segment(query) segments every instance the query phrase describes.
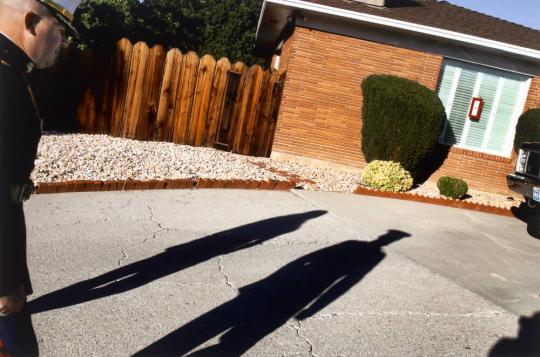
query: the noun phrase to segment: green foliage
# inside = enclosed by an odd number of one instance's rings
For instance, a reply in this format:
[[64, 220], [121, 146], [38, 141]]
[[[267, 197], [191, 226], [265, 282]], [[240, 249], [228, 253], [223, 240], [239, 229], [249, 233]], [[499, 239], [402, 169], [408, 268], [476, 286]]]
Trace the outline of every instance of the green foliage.
[[362, 149], [367, 161], [380, 160], [399, 162], [403, 167], [414, 175], [419, 168], [419, 163], [435, 149], [446, 117], [445, 110], [438, 96], [431, 90], [417, 82], [395, 76], [383, 75], [373, 75], [366, 78], [362, 84], [364, 99], [363, 108]]
[[206, 0], [204, 9], [203, 9], [205, 28], [204, 34], [205, 39], [201, 52], [213, 54], [215, 58], [227, 57], [233, 62], [238, 61], [242, 61], [247, 64], [263, 64], [264, 60], [253, 55], [253, 50], [255, 39], [255, 34], [262, 5], [262, 0]]
[[514, 141], [514, 149], [517, 151], [522, 143], [527, 142], [540, 142], [540, 108], [535, 108], [527, 111], [520, 116], [516, 129], [516, 133]]
[[466, 182], [458, 178], [453, 177], [449, 176], [442, 176], [437, 182], [437, 186], [441, 195], [455, 199], [459, 199], [463, 198], [466, 194], [468, 190], [468, 186]]
[[265, 63], [264, 59], [256, 57], [253, 53], [255, 33], [263, 0], [145, 0], [141, 2], [137, 0], [90, 0], [83, 3], [76, 12], [74, 23], [80, 34], [79, 38], [72, 41], [80, 48], [112, 48], [121, 37], [128, 37], [132, 42], [145, 41], [149, 46], [160, 44], [167, 48], [178, 48], [184, 52], [191, 50], [195, 51], [201, 56], [207, 53], [212, 54], [215, 58], [228, 57], [232, 62], [242, 61], [248, 65]]
[[117, 41], [123, 37], [130, 37], [137, 32], [137, 23], [135, 14], [140, 5], [137, 0], [92, 0], [83, 2], [75, 13], [74, 24], [79, 32], [80, 36], [71, 40], [78, 48], [83, 49], [88, 47], [95, 48], [107, 48], [114, 47]]
[[201, 15], [204, 8], [203, 3], [197, 0], [145, 0], [140, 5], [138, 10], [139, 18], [139, 37], [149, 45], [161, 44], [166, 47], [170, 47], [179, 48], [183, 53], [192, 50], [199, 51], [204, 41], [203, 33], [204, 29], [204, 19]]
[[404, 169], [399, 163], [388, 161], [375, 160], [369, 163], [363, 171], [362, 174], [362, 183], [367, 186], [384, 191], [393, 192], [401, 192], [410, 190], [413, 184], [413, 180], [409, 172]]

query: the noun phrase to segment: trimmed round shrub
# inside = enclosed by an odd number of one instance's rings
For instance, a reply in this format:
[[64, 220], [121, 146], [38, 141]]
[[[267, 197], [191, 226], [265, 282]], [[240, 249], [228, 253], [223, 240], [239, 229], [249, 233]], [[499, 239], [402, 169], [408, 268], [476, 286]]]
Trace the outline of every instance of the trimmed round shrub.
[[410, 190], [413, 184], [413, 180], [409, 172], [404, 169], [399, 163], [388, 161], [376, 160], [369, 163], [363, 171], [362, 174], [362, 183], [365, 185], [379, 190], [391, 192], [401, 192]]
[[464, 197], [468, 191], [468, 187], [467, 183], [463, 180], [455, 177], [447, 176], [442, 176], [437, 182], [437, 186], [441, 195], [455, 199], [460, 199]]
[[540, 108], [535, 108], [527, 111], [520, 116], [516, 128], [516, 133], [514, 141], [514, 148], [517, 152], [521, 144], [525, 142], [540, 142]]
[[362, 82], [363, 97], [362, 149], [367, 162], [379, 160], [399, 162], [403, 167], [414, 175], [419, 168], [420, 161], [435, 149], [446, 118], [445, 110], [443, 105], [436, 93], [417, 82], [395, 76], [383, 75], [371, 75]]

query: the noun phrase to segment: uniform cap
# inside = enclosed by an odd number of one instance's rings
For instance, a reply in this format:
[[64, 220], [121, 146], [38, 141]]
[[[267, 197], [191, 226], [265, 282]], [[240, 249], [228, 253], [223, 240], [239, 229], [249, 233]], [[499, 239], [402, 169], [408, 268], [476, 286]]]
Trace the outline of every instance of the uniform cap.
[[72, 23], [74, 16], [73, 14], [82, 1], [83, 0], [36, 0], [48, 7], [52, 14], [64, 24], [74, 34], [77, 35], [77, 32], [75, 28]]

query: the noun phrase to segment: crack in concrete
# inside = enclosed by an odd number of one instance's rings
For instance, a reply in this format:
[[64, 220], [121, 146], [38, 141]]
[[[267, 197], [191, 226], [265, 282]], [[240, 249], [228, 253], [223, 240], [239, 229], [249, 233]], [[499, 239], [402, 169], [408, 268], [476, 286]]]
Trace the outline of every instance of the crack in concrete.
[[180, 287], [184, 288], [187, 287], [191, 287], [191, 288], [196, 286], [199, 287], [215, 287], [215, 284], [210, 283], [190, 282], [181, 282], [161, 281], [153, 281], [146, 284], [149, 286], [153, 285], [158, 286], [165, 286]]
[[263, 242], [258, 244], [258, 245], [265, 246], [282, 247], [291, 246], [303, 246], [307, 245], [326, 244], [332, 244], [336, 242], [331, 241], [312, 241], [292, 242], [293, 241], [284, 242], [278, 243], [280, 242], [270, 242], [266, 241], [268, 242]]
[[305, 321], [314, 320], [325, 320], [343, 317], [354, 317], [377, 316], [417, 316], [429, 318], [436, 317], [461, 318], [493, 318], [501, 315], [510, 314], [505, 311], [496, 311], [487, 311], [471, 313], [436, 313], [412, 311], [392, 311], [370, 312], [357, 312], [353, 313], [349, 312], [336, 312], [316, 315], [305, 319]]
[[118, 262], [118, 267], [124, 266], [123, 265], [123, 263], [128, 257], [127, 251], [135, 247], [144, 245], [145, 244], [149, 241], [155, 239], [158, 232], [154, 232], [154, 233], [152, 238], [145, 238], [145, 239], [141, 241], [125, 247], [121, 247], [121, 251], [122, 255]]
[[220, 256], [218, 259], [218, 263], [219, 271], [225, 278], [225, 285], [234, 291], [236, 295], [239, 295], [239, 290], [235, 287], [227, 273], [225, 272], [223, 262], [223, 256]]
[[109, 222], [113, 220], [110, 218], [104, 218], [106, 219], [95, 220], [89, 221], [77, 220], [73, 222], [58, 223], [48, 224], [31, 224], [27, 225], [27, 230], [37, 229], [38, 230], [48, 229], [52, 228], [56, 228], [65, 226], [84, 225], [82, 224], [91, 225], [96, 225]]
[[169, 228], [164, 227], [161, 222], [160, 222], [156, 219], [155, 218], [155, 214], [153, 209], [149, 203], [138, 194], [139, 193], [134, 192], [134, 196], [138, 198], [139, 200], [145, 204], [150, 213], [150, 221], [151, 221], [157, 224], [158, 227], [162, 230], [166, 230]]
[[301, 331], [301, 327], [302, 323], [297, 320], [293, 320], [297, 322], [295, 323], [291, 321], [286, 324], [291, 327], [295, 330], [297, 336], [307, 343], [308, 344], [310, 356], [317, 357], [319, 356], [314, 352], [314, 346], [312, 342], [307, 337], [302, 335], [300, 329]]
[[118, 262], [118, 267], [122, 266], [124, 261], [128, 258], [127, 250], [131, 249], [137, 246], [145, 245], [149, 240], [155, 240], [158, 234], [164, 231], [172, 231], [162, 225], [159, 221], [155, 219], [155, 214], [150, 204], [135, 192], [134, 191], [134, 196], [138, 198], [142, 202], [144, 203], [150, 214], [149, 220], [157, 225], [157, 229], [155, 229], [153, 233], [151, 238], [146, 238], [139, 242], [133, 244], [126, 247], [121, 247], [122, 256]]

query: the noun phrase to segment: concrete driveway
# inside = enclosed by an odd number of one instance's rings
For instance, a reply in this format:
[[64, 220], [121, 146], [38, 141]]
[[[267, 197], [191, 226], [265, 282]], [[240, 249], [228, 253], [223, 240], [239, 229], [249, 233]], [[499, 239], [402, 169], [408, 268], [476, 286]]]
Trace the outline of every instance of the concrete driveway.
[[193, 355], [308, 356], [414, 355], [486, 355], [492, 348], [540, 348], [538, 340], [529, 338], [538, 332], [540, 313], [540, 241], [527, 236], [525, 224], [516, 219], [418, 203], [354, 195], [301, 191], [287, 192], [234, 190], [116, 192], [37, 195], [26, 206], [29, 241], [29, 258], [35, 293], [30, 302], [42, 356]]

